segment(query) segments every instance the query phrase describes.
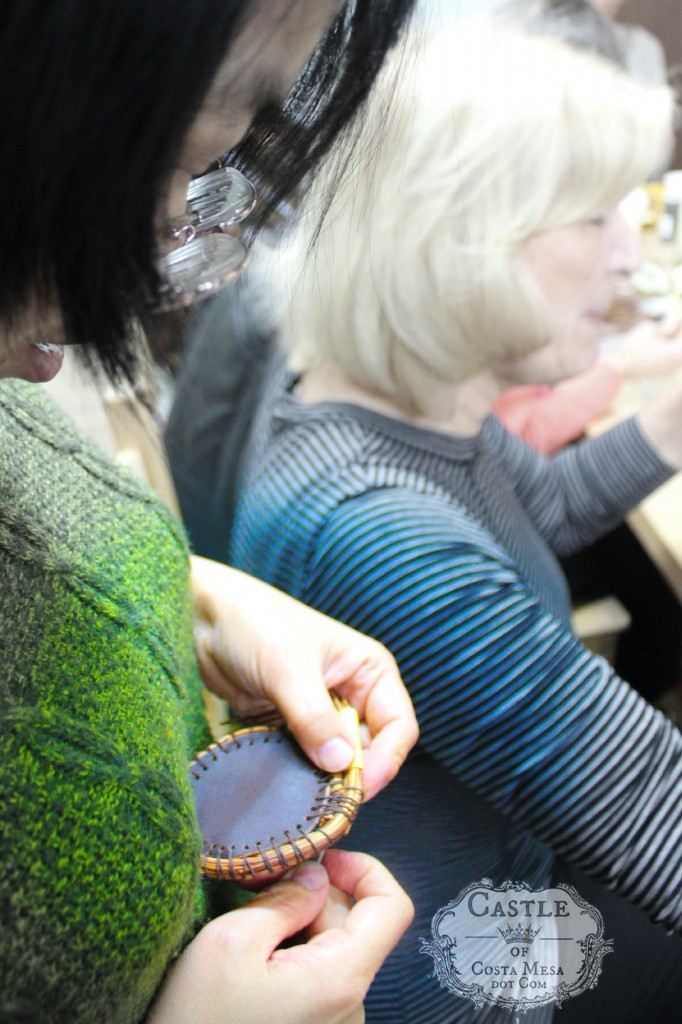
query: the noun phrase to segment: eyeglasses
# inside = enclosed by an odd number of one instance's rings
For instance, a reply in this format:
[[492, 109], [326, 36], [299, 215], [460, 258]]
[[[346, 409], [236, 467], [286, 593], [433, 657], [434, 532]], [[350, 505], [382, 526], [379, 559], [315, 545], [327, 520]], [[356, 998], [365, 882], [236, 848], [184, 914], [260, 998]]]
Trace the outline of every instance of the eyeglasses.
[[222, 167], [192, 180], [188, 189], [186, 215], [167, 222], [165, 226], [173, 239], [181, 245], [160, 260], [159, 269], [163, 279], [159, 310], [166, 311], [185, 306], [219, 291], [236, 278], [248, 263], [248, 250], [241, 240], [228, 232], [246, 218], [255, 206], [257, 197], [253, 186], [241, 172], [231, 167]]

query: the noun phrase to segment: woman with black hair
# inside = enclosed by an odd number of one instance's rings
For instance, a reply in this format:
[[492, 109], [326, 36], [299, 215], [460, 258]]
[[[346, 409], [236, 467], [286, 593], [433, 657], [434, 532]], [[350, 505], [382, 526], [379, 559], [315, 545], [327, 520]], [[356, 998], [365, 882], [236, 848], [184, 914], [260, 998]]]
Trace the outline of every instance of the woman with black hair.
[[[410, 902], [381, 864], [361, 855], [331, 852], [325, 866], [306, 865], [252, 904], [209, 923], [199, 883], [199, 837], [187, 779], [187, 760], [209, 739], [201, 701], [200, 674], [241, 713], [277, 705], [310, 758], [332, 771], [348, 764], [352, 752], [327, 690], [333, 686], [356, 706], [372, 733], [366, 772], [370, 796], [393, 776], [416, 737], [415, 719], [394, 663], [384, 648], [243, 575], [201, 559], [191, 566], [183, 531], [150, 492], [105, 459], [29, 382], [49, 380], [60, 369], [64, 343], [80, 342], [113, 378], [135, 379], [133, 324], [155, 304], [183, 301], [234, 276], [236, 266], [220, 253], [241, 251], [230, 235], [191, 237], [205, 226], [187, 198], [190, 182], [219, 160], [269, 184], [261, 218], [305, 178], [358, 109], [410, 6], [409, 0], [232, 2], [211, 0], [3, 0], [0, 22], [0, 188], [5, 196], [0, 287], [0, 746], [3, 801], [0, 813], [0, 1020], [69, 1024], [210, 1021], [360, 1021], [364, 994], [380, 963], [409, 922]], [[282, 940], [308, 927], [310, 942], [280, 951]], [[220, 198], [241, 178], [226, 169]]]

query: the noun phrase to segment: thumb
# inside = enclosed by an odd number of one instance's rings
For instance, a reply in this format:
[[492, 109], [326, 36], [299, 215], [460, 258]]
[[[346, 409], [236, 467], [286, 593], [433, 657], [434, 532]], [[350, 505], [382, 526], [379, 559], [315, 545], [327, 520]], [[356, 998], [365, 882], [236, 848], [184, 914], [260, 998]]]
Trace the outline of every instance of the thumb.
[[[259, 1021], [272, 1020], [272, 992], [268, 990], [269, 972], [265, 969], [275, 950], [286, 939], [306, 927], [321, 911], [327, 895], [329, 883], [325, 870], [318, 864], [304, 864], [290, 873], [288, 880], [278, 883], [244, 907], [216, 918], [203, 927], [172, 967], [148, 1018], [149, 1024], [194, 1024], [210, 1020]], [[287, 1020], [299, 1019], [289, 1014]]]
[[300, 660], [291, 673], [280, 673], [276, 703], [289, 729], [298, 743], [312, 761], [325, 771], [338, 772], [347, 768], [355, 756], [356, 740], [351, 730], [335, 706], [319, 669], [319, 664], [301, 665]]
[[286, 874], [283, 879], [261, 892], [243, 908], [228, 914], [224, 920], [230, 920], [232, 930], [238, 928], [240, 943], [262, 949], [268, 957], [283, 941], [305, 928], [319, 916], [326, 902], [329, 889], [329, 879], [323, 866], [314, 862], [306, 862]]

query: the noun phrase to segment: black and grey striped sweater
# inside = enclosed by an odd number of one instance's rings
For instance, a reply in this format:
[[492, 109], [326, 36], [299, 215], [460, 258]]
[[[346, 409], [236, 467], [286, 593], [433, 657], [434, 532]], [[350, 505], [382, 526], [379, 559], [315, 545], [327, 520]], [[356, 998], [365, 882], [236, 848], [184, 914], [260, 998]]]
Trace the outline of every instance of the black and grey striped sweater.
[[557, 853], [627, 897], [670, 930], [682, 931], [682, 736], [598, 657], [586, 650], [570, 631], [568, 593], [557, 559], [591, 542], [671, 475], [632, 420], [599, 437], [547, 459], [488, 418], [477, 438], [458, 438], [413, 426], [340, 402], [301, 407], [289, 393], [280, 398], [243, 487], [233, 533], [233, 563], [382, 641], [393, 651], [414, 702], [421, 728], [420, 744], [394, 783], [361, 812], [347, 843], [381, 857], [409, 890], [418, 908], [414, 926], [382, 973], [374, 991], [392, 990], [385, 1016], [369, 1013], [371, 1021], [466, 1021], [473, 1007], [439, 991], [418, 951], [418, 936], [427, 937], [432, 915], [471, 882], [484, 877], [548, 885]]

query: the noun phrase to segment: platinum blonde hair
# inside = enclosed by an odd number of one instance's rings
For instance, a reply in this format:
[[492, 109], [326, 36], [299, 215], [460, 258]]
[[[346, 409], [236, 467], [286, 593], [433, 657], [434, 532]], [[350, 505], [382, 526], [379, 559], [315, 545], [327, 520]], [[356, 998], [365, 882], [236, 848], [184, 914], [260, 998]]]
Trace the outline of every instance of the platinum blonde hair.
[[311, 253], [331, 167], [317, 181], [296, 231], [275, 272], [281, 282], [278, 318], [293, 369], [305, 370], [324, 360], [334, 360], [357, 384], [396, 397], [413, 411], [426, 412], [434, 382], [456, 385], [496, 361], [525, 354], [547, 343], [555, 332], [551, 314], [525, 263], [523, 243], [535, 234], [604, 214], [647, 177], [672, 139], [674, 100], [668, 87], [644, 86], [604, 59], [572, 49], [558, 40], [528, 33], [489, 18], [455, 23], [430, 39], [413, 37], [387, 66], [367, 108], [363, 141], [336, 187], [322, 228]]

